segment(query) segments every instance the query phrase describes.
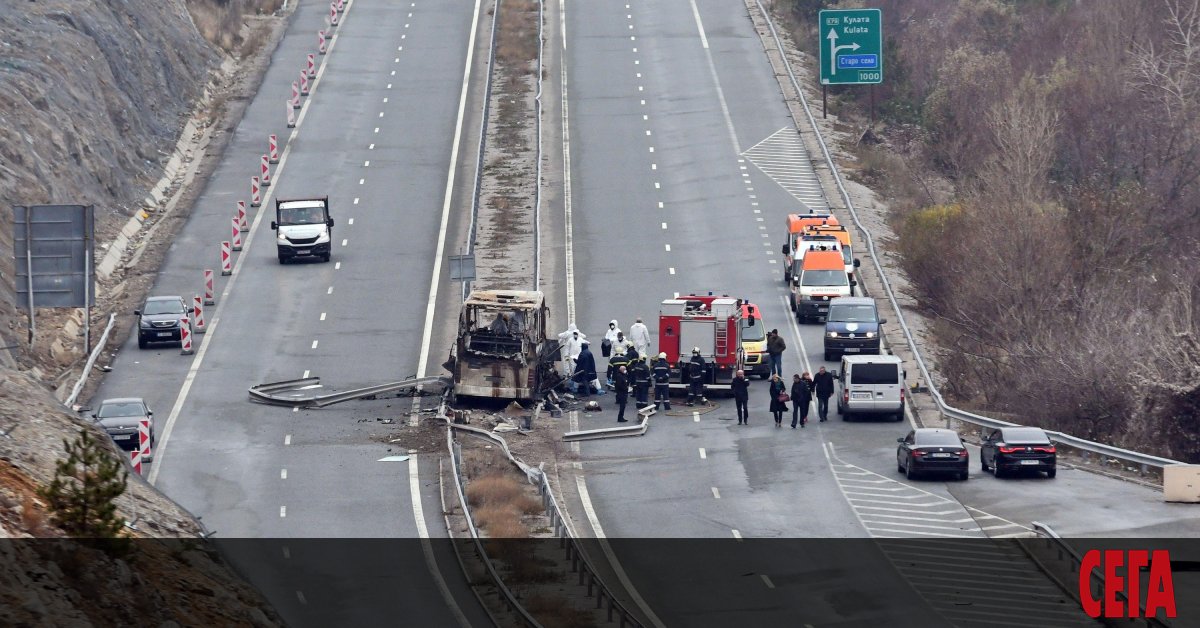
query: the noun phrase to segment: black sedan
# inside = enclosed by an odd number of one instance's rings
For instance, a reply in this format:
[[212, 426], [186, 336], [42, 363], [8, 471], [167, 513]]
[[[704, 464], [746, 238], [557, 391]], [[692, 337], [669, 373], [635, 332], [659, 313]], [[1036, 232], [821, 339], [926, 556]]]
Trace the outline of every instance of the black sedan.
[[93, 420], [103, 428], [121, 450], [132, 451], [140, 448], [139, 425], [143, 419], [149, 422], [150, 455], [143, 459], [146, 463], [152, 460], [155, 438], [153, 414], [143, 399], [130, 397], [105, 399], [101, 403], [96, 413], [92, 415]]
[[1034, 427], [1009, 427], [996, 430], [984, 440], [981, 446], [981, 466], [984, 471], [991, 470], [997, 478], [1007, 473], [1028, 470], [1045, 472], [1050, 479], [1056, 477], [1056, 448], [1042, 429]]
[[898, 439], [897, 460], [898, 471], [905, 474], [910, 479], [923, 472], [944, 472], [953, 473], [960, 480], [968, 479], [969, 453], [958, 434], [953, 430], [934, 428], [920, 428], [910, 431], [906, 437]]
[[188, 317], [188, 309], [182, 297], [178, 296], [156, 296], [148, 298], [141, 310], [135, 310], [134, 314], [138, 317], [138, 349], [145, 349], [150, 342], [181, 342], [181, 320]]

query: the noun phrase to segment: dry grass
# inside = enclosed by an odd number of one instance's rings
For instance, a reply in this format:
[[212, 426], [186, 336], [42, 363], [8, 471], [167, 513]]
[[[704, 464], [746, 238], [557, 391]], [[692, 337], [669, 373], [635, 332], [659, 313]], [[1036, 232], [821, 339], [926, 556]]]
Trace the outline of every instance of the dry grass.
[[469, 483], [466, 490], [468, 502], [474, 507], [489, 506], [497, 507], [501, 506], [508, 507], [517, 498], [522, 495], [522, 487], [514, 478], [495, 474], [483, 476], [473, 480]]
[[536, 59], [538, 52], [538, 3], [534, 0], [502, 0], [500, 7], [500, 14], [498, 26], [496, 56], [499, 62], [518, 68], [526, 74], [536, 70], [528, 62]]
[[565, 598], [558, 596], [531, 595], [525, 602], [525, 608], [543, 624], [567, 628], [587, 628], [596, 626], [592, 613], [575, 607]]
[[233, 53], [241, 47], [244, 41], [241, 33], [244, 15], [271, 14], [282, 6], [283, 0], [187, 0], [187, 7], [199, 32], [207, 41], [229, 53]]

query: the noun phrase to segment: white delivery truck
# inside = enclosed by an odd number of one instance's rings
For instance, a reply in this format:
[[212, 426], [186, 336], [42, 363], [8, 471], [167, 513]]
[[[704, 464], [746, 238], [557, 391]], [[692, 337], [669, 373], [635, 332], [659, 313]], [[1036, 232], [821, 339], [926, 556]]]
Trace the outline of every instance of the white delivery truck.
[[327, 196], [309, 199], [276, 199], [276, 217], [271, 223], [271, 229], [277, 231], [276, 241], [279, 261], [283, 265], [294, 258], [313, 257], [327, 263], [331, 258], [331, 233], [334, 222], [330, 216]]

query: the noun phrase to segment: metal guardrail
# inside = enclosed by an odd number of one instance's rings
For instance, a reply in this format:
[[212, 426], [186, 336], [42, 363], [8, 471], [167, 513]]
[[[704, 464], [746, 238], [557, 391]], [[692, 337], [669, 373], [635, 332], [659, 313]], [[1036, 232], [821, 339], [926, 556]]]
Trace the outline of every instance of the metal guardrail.
[[641, 420], [635, 424], [568, 432], [563, 434], [562, 441], [569, 442], [644, 435], [648, 429], [649, 423], [649, 416], [655, 413], [652, 411], [648, 413], [640, 412]]
[[[855, 224], [863, 235], [885, 292], [897, 315], [898, 322], [933, 398], [942, 414], [950, 418], [992, 429], [1017, 425], [957, 408], [946, 402], [938, 388], [920, 352], [914, 336], [906, 322], [901, 308], [879, 260], [879, 256], [870, 232], [861, 222], [826, 143], [819, 130], [807, 98], [796, 77], [772, 18], [760, 0], [754, 0], [768, 25], [790, 80], [801, 102], [809, 124], [821, 148], [825, 160], [843, 201]], [[1158, 468], [1174, 464], [1183, 464], [1178, 461], [1124, 449], [1048, 430], [1047, 435], [1056, 442], [1079, 450], [1125, 461], [1139, 466], [1144, 473], [1149, 467]]]
[[[1041, 538], [1047, 539], [1055, 548], [1059, 561], [1068, 560], [1071, 564], [1071, 574], [1078, 574], [1083, 559], [1071, 545], [1048, 525], [1034, 520], [1031, 525]], [[1105, 595], [1105, 581], [1102, 570], [1096, 569], [1091, 572], [1089, 580], [1092, 594], [1096, 600]], [[1153, 617], [1145, 617], [1133, 620], [1118, 619], [1119, 625], [1140, 625], [1136, 622], [1144, 622], [1145, 626], [1152, 628], [1171, 628], [1172, 623]], [[1127, 607], [1129, 603], [1128, 597], [1122, 589], [1115, 592]], [[1145, 603], [1140, 601], [1136, 615], [1145, 616]]]
[[[450, 422], [445, 415], [444, 410], [438, 414], [448, 423], [448, 446], [451, 453], [458, 497], [466, 514], [467, 510], [457, 457], [460, 453], [453, 440], [453, 432], [457, 430], [489, 441], [499, 446], [510, 461], [525, 473], [531, 480], [536, 477], [543, 500], [543, 504], [551, 521], [553, 531], [565, 553], [565, 558], [571, 561], [571, 570], [578, 574], [578, 586], [587, 586], [587, 595], [596, 599], [596, 610], [606, 610], [608, 622], [618, 621], [621, 627], [642, 628], [643, 624], [619, 601], [615, 598], [573, 536], [550, 485], [548, 477], [541, 468], [528, 465], [512, 454], [505, 439], [486, 430]], [[503, 583], [487, 556], [472, 520], [467, 512], [468, 526], [480, 555], [509, 606], [518, 612], [527, 625], [538, 626], [536, 620], [527, 613], [515, 596]]]
[[80, 378], [74, 386], [70, 395], [64, 403], [68, 408], [72, 408], [88, 379], [96, 360], [106, 345], [108, 337], [115, 323], [115, 313], [111, 313], [109, 320], [101, 337], [91, 353], [85, 364], [82, 372]]
[[471, 536], [477, 551], [490, 577], [511, 610], [517, 614], [525, 626], [536, 628], [542, 628], [541, 624], [528, 612], [504, 582], [488, 555], [467, 504], [462, 477], [460, 447], [454, 441], [454, 425], [450, 424], [447, 430], [447, 443], [451, 458], [456, 491]]
[[534, 273], [532, 291], [540, 290], [540, 231], [542, 163], [542, 122], [543, 60], [544, 39], [543, 34], [544, 10], [544, 0], [538, 0], [538, 45], [537, 68], [537, 91], [535, 95], [536, 156], [535, 195], [533, 226], [534, 241], [533, 246], [533, 266]]
[[[489, 125], [490, 105], [492, 92], [495, 58], [497, 26], [501, 0], [496, 0], [493, 8], [484, 96], [482, 108], [480, 132], [470, 218], [466, 247], [467, 254], [473, 254], [477, 228], [479, 204], [481, 191], [487, 133]], [[463, 281], [461, 288], [461, 296], [464, 301], [469, 293], [470, 281]]]
[[255, 402], [278, 406], [308, 408], [319, 408], [347, 401], [410, 388], [422, 388], [436, 383], [448, 388], [451, 384], [451, 379], [446, 376], [430, 376], [422, 378], [414, 378], [324, 395], [298, 396], [301, 391], [321, 387], [319, 377], [310, 377], [256, 385], [248, 389], [250, 399]]

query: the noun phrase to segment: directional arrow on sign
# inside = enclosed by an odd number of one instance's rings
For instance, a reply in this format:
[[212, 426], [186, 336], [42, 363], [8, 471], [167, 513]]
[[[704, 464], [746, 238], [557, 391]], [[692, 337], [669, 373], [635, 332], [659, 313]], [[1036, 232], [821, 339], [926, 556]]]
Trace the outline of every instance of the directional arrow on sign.
[[831, 46], [830, 65], [831, 74], [836, 74], [837, 68], [837, 55], [840, 50], [847, 49], [854, 51], [858, 50], [861, 46], [857, 43], [853, 43], [849, 45], [844, 45], [840, 46], [836, 45], [838, 37], [835, 29], [831, 28], [827, 36]]

